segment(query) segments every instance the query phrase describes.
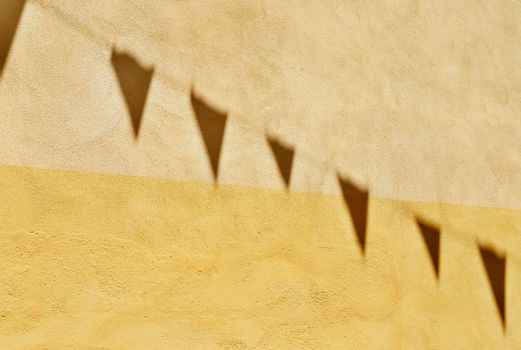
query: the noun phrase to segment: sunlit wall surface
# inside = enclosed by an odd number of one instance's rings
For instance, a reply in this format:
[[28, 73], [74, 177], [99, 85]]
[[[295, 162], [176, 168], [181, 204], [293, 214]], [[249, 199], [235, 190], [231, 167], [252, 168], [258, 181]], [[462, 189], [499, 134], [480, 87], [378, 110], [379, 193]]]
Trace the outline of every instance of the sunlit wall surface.
[[249, 1], [125, 1], [0, 0], [0, 349], [521, 349], [521, 93], [521, 3], [514, 1]]

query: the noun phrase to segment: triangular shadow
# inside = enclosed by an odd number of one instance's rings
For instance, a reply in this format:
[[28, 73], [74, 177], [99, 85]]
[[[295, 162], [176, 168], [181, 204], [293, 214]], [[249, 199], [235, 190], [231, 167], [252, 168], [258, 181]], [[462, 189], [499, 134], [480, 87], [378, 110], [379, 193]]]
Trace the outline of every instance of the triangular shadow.
[[192, 87], [190, 98], [193, 109], [201, 135], [203, 139], [211, 166], [215, 183], [218, 179], [219, 167], [219, 163], [227, 120], [227, 113], [222, 112], [209, 105], [206, 101], [196, 95]]
[[337, 174], [337, 176], [342, 192], [344, 201], [349, 211], [352, 221], [362, 253], [365, 254], [366, 233], [367, 223], [368, 201], [369, 195], [367, 190], [360, 188], [347, 179]]
[[425, 244], [429, 253], [430, 258], [437, 280], [439, 279], [439, 268], [440, 246], [440, 230], [432, 225], [427, 223], [419, 218], [416, 218], [416, 222], [419, 228], [423, 238]]
[[113, 50], [112, 52], [111, 61], [119, 82], [120, 87], [126, 102], [131, 121], [135, 139], [138, 139], [144, 109], [148, 95], [151, 80], [154, 70], [153, 68], [149, 69], [144, 68], [139, 62], [127, 53], [120, 53]]
[[499, 314], [502, 322], [503, 330], [505, 330], [506, 324], [505, 295], [505, 276], [506, 256], [500, 256], [490, 248], [479, 246], [480, 253], [494, 297]]
[[288, 146], [283, 144], [276, 139], [270, 136], [267, 136], [267, 140], [269, 144], [276, 161], [280, 174], [284, 182], [286, 190], [289, 189], [291, 179], [291, 175], [294, 155], [294, 148]]
[[0, 3], [0, 77], [1, 77], [5, 65], [7, 61], [12, 44], [18, 25], [25, 4], [25, 0], [2, 0]]

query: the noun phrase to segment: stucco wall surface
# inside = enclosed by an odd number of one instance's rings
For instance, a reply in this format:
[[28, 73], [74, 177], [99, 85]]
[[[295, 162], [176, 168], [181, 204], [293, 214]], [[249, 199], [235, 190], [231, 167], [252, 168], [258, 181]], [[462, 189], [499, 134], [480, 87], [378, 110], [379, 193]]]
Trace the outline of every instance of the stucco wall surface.
[[[520, 2], [510, 0], [487, 2], [465, 0], [451, 1], [179, 1], [69, 1], [29, 0], [25, 4], [0, 84], [0, 147], [0, 162], [6, 164], [148, 176], [191, 181], [214, 181], [189, 101], [191, 88], [228, 117], [221, 155], [219, 183], [279, 189], [282, 185], [265, 138], [270, 133], [296, 149], [291, 189], [302, 192], [339, 193], [335, 176], [338, 171], [369, 187], [375, 197], [521, 208], [521, 120], [518, 114], [521, 107], [521, 71]], [[112, 50], [129, 53], [145, 67], [154, 69], [138, 140], [134, 140], [125, 103], [111, 61]]]
[[[0, 263], [0, 347], [4, 349], [482, 349], [516, 349], [520, 348], [521, 290], [521, 212], [512, 210], [380, 200], [370, 200], [367, 245], [362, 255], [341, 197], [267, 190], [119, 176], [7, 167], [0, 167], [1, 212], [8, 216], [0, 221]], [[508, 257], [506, 269], [506, 324], [503, 328], [476, 242], [494, 247]], [[418, 215], [430, 222], [441, 223], [439, 276], [436, 275], [413, 215]]]
[[[0, 0], [0, 349], [474, 349], [521, 349], [521, 118], [521, 42], [520, 32], [521, 2], [508, 0], [488, 1], [311, 1], [171, 1], [106, 1]], [[493, 276], [482, 249], [489, 249], [503, 274]], [[345, 194], [357, 194], [358, 205], [368, 196], [368, 211], [350, 207]], [[436, 228], [433, 242], [417, 223], [420, 219]], [[273, 149], [273, 139], [291, 151], [282, 160]], [[346, 192], [338, 177], [354, 185]]]

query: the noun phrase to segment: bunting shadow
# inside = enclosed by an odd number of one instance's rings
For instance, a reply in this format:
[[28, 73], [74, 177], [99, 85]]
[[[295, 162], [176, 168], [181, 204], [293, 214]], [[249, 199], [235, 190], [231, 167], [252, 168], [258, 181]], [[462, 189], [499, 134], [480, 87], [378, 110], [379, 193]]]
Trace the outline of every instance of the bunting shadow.
[[288, 190], [290, 185], [292, 168], [294, 156], [294, 148], [285, 145], [280, 142], [276, 139], [270, 136], [267, 136], [267, 140], [269, 144], [276, 161], [278, 168], [280, 174], [284, 182], [286, 190]]
[[214, 108], [201, 98], [196, 95], [192, 87], [190, 98], [192, 106], [201, 135], [203, 139], [212, 170], [215, 182], [217, 182], [219, 170], [219, 163], [227, 120], [227, 113], [222, 112]]
[[3, 70], [8, 58], [10, 50], [18, 25], [25, 4], [25, 0], [2, 0], [0, 3], [0, 77], [2, 76]]
[[439, 268], [440, 246], [440, 230], [432, 225], [427, 223], [419, 218], [416, 218], [416, 222], [422, 235], [425, 244], [429, 253], [430, 258], [437, 280], [439, 279]]
[[150, 84], [154, 69], [146, 69], [130, 55], [125, 53], [120, 53], [113, 50], [112, 52], [111, 61], [117, 77], [123, 95], [125, 99], [131, 121], [135, 139], [138, 138], [143, 115], [144, 108], [148, 95]]
[[500, 256], [490, 248], [479, 246], [480, 253], [487, 275], [491, 289], [492, 289], [498, 311], [502, 322], [503, 330], [505, 330], [506, 324], [505, 299], [505, 276], [506, 256]]
[[367, 190], [360, 188], [345, 178], [337, 174], [337, 176], [341, 189], [344, 201], [348, 209], [357, 237], [359, 245], [363, 254], [365, 254], [366, 233], [367, 223], [368, 199], [369, 195]]

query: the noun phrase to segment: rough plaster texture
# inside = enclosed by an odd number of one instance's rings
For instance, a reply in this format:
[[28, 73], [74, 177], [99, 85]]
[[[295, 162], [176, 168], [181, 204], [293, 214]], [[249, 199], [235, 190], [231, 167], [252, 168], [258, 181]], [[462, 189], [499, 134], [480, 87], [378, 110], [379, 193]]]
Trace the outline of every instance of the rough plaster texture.
[[[521, 109], [520, 36], [519, 23], [521, 4], [516, 1], [481, 2], [477, 1], [209, 1], [68, 1], [30, 0], [26, 3], [0, 86], [0, 108], [3, 118], [0, 128], [1, 162], [10, 164], [158, 177], [192, 181], [214, 181], [188, 100], [192, 86], [212, 104], [230, 114], [221, 157], [220, 183], [273, 188], [283, 187], [265, 140], [266, 133], [275, 134], [296, 148], [293, 191], [338, 193], [334, 174], [339, 170], [372, 189], [373, 196], [391, 198], [521, 208], [521, 122], [517, 112]], [[128, 115], [110, 59], [112, 47], [132, 54], [145, 66], [155, 68], [138, 142], [134, 141]]]
[[[0, 260], [2, 267], [0, 298], [0, 347], [6, 349], [425, 349], [518, 349], [521, 345], [521, 299], [518, 294], [521, 287], [521, 218], [520, 211], [374, 199], [370, 201], [366, 252], [362, 257], [342, 199], [336, 196], [223, 186], [119, 176], [1, 167], [1, 211], [9, 219], [0, 221]], [[503, 329], [475, 241], [492, 246], [508, 256], [506, 293], [507, 323]], [[412, 214], [442, 224], [440, 277], [438, 281]]]
[[[73, 1], [27, 0], [0, 79], [0, 234], [0, 348], [17, 349], [338, 348], [367, 349], [390, 348], [474, 349], [521, 348], [521, 291], [521, 138], [520, 3], [516, 1], [166, 1]], [[112, 62], [113, 50], [130, 55], [153, 73], [137, 139]], [[227, 116], [216, 185], [191, 103], [191, 90]], [[365, 254], [360, 250], [338, 186], [338, 172], [371, 191]], [[507, 257], [506, 322], [503, 329], [477, 246], [484, 243]], [[414, 218], [418, 215], [441, 227], [439, 275], [437, 279]], [[267, 139], [268, 135], [295, 149], [288, 192]]]

